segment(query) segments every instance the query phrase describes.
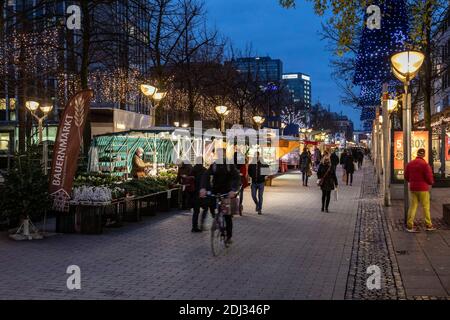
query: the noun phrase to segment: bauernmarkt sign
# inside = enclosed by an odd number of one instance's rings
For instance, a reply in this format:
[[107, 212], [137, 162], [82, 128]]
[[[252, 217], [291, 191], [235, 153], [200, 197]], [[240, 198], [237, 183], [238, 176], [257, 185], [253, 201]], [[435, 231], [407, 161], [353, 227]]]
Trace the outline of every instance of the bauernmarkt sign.
[[66, 107], [60, 120], [57, 135], [53, 152], [53, 158], [49, 186], [49, 192], [53, 201], [53, 210], [61, 212], [67, 212], [69, 208], [68, 204], [75, 174], [78, 166], [78, 159], [83, 135], [84, 127], [86, 123], [86, 116], [90, 107], [90, 103], [93, 97], [93, 90], [85, 90], [79, 92], [71, 98]]

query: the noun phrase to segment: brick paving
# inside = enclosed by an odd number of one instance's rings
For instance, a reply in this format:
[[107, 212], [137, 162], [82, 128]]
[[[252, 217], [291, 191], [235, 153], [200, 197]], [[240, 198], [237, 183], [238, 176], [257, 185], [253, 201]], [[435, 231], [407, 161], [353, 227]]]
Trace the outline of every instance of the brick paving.
[[425, 232], [422, 211], [419, 207], [416, 217], [416, 222], [421, 232], [416, 234], [411, 234], [404, 231], [403, 202], [400, 200], [393, 201], [393, 206], [385, 209], [386, 216], [389, 222], [389, 229], [394, 249], [398, 263], [406, 293], [407, 299], [416, 300], [425, 300], [450, 299], [450, 228], [446, 225], [442, 219], [442, 203], [449, 203], [448, 198], [448, 188], [432, 189], [431, 213], [433, 222], [438, 229], [435, 233]]
[[[338, 202], [332, 201], [329, 214], [320, 212], [320, 191], [313, 178], [308, 188], [302, 187], [298, 174], [288, 174], [275, 180], [272, 187], [266, 189], [263, 215], [259, 216], [253, 212], [254, 206], [246, 192], [244, 217], [235, 217], [235, 232], [234, 243], [226, 255], [216, 258], [212, 257], [210, 250], [209, 233], [195, 234], [190, 233], [190, 215], [185, 212], [160, 214], [155, 217], [147, 218], [141, 223], [129, 224], [119, 229], [109, 229], [102, 235], [95, 236], [75, 235], [57, 235], [41, 241], [19, 242], [9, 241], [4, 233], [0, 235], [0, 299], [340, 299], [344, 299], [352, 249], [362, 177], [362, 171], [355, 173], [354, 187], [340, 186]], [[66, 268], [70, 265], [77, 265], [81, 268], [82, 290], [69, 291], [66, 286]]]

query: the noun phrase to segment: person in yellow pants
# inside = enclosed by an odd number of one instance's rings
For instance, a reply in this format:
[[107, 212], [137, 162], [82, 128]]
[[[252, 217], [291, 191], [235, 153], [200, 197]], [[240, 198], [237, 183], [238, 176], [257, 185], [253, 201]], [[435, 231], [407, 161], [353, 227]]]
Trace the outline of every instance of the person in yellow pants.
[[432, 226], [431, 216], [430, 209], [430, 193], [427, 191], [416, 191], [418, 192], [411, 191], [411, 199], [410, 206], [408, 212], [408, 216], [407, 225], [408, 229], [413, 230], [414, 228], [414, 223], [417, 209], [419, 202], [422, 206], [424, 214], [426, 226]]
[[423, 206], [427, 231], [432, 231], [436, 230], [432, 224], [430, 209], [430, 188], [434, 183], [434, 179], [431, 168], [424, 159], [425, 155], [425, 150], [419, 148], [416, 159], [407, 164], [405, 172], [405, 179], [409, 182], [409, 186], [411, 193], [411, 200], [408, 212], [407, 225], [406, 231], [411, 232], [415, 232], [419, 231], [414, 227], [414, 222], [417, 209], [419, 203]]

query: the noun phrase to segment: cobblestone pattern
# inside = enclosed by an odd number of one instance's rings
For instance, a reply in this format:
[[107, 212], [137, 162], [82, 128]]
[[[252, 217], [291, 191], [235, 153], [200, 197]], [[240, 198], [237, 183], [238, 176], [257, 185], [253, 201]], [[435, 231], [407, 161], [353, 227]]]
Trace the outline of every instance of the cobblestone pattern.
[[[378, 187], [371, 167], [364, 167], [364, 177], [361, 189], [361, 198], [359, 206], [354, 238], [351, 262], [349, 273], [345, 298], [348, 299], [366, 299], [370, 300], [383, 299], [406, 299], [405, 292], [403, 287], [400, 274], [391, 242], [388, 231], [388, 225], [382, 209], [378, 191]], [[367, 281], [370, 275], [367, 272], [367, 268], [373, 264], [379, 267], [382, 273], [381, 280], [381, 288], [370, 290], [367, 286]]]
[[[108, 229], [101, 235], [59, 235], [40, 241], [15, 242], [0, 234], [0, 299], [196, 299], [263, 299], [344, 299], [356, 221], [362, 171], [356, 171], [353, 186], [341, 186], [339, 190], [339, 201], [332, 201], [329, 213], [321, 212], [321, 193], [313, 176], [310, 187], [302, 187], [300, 174], [288, 174], [275, 180], [273, 186], [266, 189], [263, 215], [257, 215], [248, 189], [244, 198], [244, 215], [234, 217], [234, 243], [224, 256], [214, 258], [211, 253], [209, 233], [196, 234], [190, 233], [191, 215], [186, 212], [161, 213], [154, 217], [149, 217], [138, 223], [127, 223], [125, 228]], [[78, 265], [81, 269], [81, 290], [69, 291], [66, 286], [67, 276], [66, 270], [69, 265]]]
[[[390, 223], [389, 230], [396, 231], [403, 231], [405, 230], [404, 221], [402, 218], [394, 220], [390, 220]], [[450, 226], [446, 224], [443, 218], [432, 218], [433, 226], [441, 230], [450, 230]], [[420, 219], [415, 219], [414, 225], [420, 230], [418, 231], [425, 231], [426, 227], [424, 220], [419, 218]]]

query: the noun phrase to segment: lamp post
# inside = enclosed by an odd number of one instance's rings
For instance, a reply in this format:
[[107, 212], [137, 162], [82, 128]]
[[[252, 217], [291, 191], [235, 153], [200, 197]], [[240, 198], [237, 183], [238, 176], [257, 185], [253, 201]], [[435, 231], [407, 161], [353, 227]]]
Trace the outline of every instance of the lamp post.
[[[158, 107], [161, 101], [166, 97], [167, 93], [159, 91], [158, 88], [148, 84], [142, 84], [140, 87], [141, 92], [150, 99], [155, 102], [154, 108]], [[151, 126], [155, 126], [156, 120], [156, 114], [154, 109], [151, 115]]]
[[[49, 105], [41, 106], [38, 102], [34, 101], [27, 101], [26, 103], [26, 107], [37, 121], [38, 123], [38, 128], [39, 144], [42, 143], [43, 139], [43, 125], [44, 121], [52, 110], [53, 106]], [[40, 109], [43, 115], [42, 116], [38, 116], [36, 112]]]
[[391, 122], [390, 114], [397, 108], [398, 104], [397, 100], [390, 99], [387, 90], [387, 85], [383, 88], [384, 90], [382, 104], [382, 116], [385, 121], [382, 121], [383, 133], [383, 161], [384, 189], [384, 206], [391, 206], [390, 186], [391, 174], [391, 152], [390, 148], [391, 134], [390, 136], [391, 130], [390, 128]]
[[253, 120], [256, 125], [258, 129], [259, 130], [260, 130], [262, 126], [265, 121], [265, 118], [261, 116], [257, 115], [253, 117]]
[[219, 115], [220, 119], [220, 129], [222, 133], [225, 133], [225, 118], [229, 113], [230, 111], [227, 106], [221, 105], [223, 106], [216, 106], [215, 109], [216, 113]]
[[284, 121], [281, 125], [282, 132], [282, 136], [284, 136], [284, 130], [287, 126], [287, 125]]
[[260, 139], [259, 134], [259, 130], [260, 130], [262, 126], [265, 121], [265, 118], [261, 116], [257, 115], [256, 115], [252, 118], [257, 127], [258, 131], [257, 135], [257, 139], [258, 149], [259, 147]]
[[[392, 71], [395, 76], [404, 83], [403, 113], [403, 155], [404, 159], [403, 172], [405, 171], [407, 165], [411, 159], [411, 96], [409, 89], [410, 82], [417, 74], [423, 63], [425, 57], [423, 53], [416, 51], [406, 51], [395, 54], [391, 57]], [[405, 224], [406, 224], [409, 206], [409, 197], [408, 182], [404, 178], [404, 214]]]

